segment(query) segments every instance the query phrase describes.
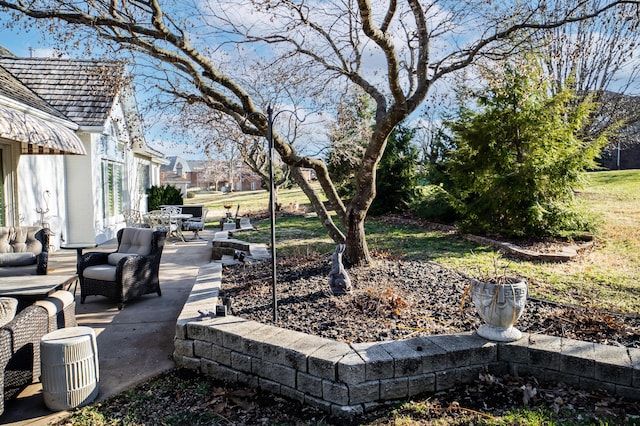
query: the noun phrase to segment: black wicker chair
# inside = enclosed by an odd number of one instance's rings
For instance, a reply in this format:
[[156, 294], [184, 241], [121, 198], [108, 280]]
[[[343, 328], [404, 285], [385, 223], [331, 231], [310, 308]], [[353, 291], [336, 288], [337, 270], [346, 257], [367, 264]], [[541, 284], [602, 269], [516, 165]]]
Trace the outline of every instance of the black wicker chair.
[[0, 328], [0, 415], [4, 412], [5, 402], [17, 396], [25, 387], [38, 380], [40, 376], [40, 340], [48, 331], [48, 323], [49, 317], [45, 307], [31, 305], [27, 307], [18, 313], [11, 321]]
[[90, 295], [103, 295], [117, 302], [118, 309], [122, 309], [124, 303], [145, 294], [156, 293], [161, 296], [158, 273], [166, 232], [143, 228], [125, 228], [118, 231], [117, 237], [118, 243], [118, 250], [113, 253], [89, 252], [84, 254], [79, 261], [78, 270], [81, 292], [81, 304]]
[[[0, 267], [0, 277], [26, 275], [46, 275], [48, 271], [48, 261], [50, 238], [50, 233], [48, 229], [37, 226], [16, 226], [12, 227], [0, 227], [0, 257], [4, 258]], [[32, 262], [15, 259], [13, 262], [7, 259], [13, 256], [23, 256], [30, 253], [35, 254], [35, 258]]]

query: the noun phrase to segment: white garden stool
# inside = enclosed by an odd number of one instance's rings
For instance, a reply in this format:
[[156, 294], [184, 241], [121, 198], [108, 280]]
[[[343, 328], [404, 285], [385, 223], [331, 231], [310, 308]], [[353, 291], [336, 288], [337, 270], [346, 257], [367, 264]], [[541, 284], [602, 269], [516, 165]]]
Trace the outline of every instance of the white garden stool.
[[60, 411], [76, 408], [92, 402], [98, 394], [99, 372], [99, 367], [95, 331], [89, 327], [80, 326], [59, 329], [43, 336], [40, 343], [41, 355], [41, 379], [45, 404], [51, 411]]

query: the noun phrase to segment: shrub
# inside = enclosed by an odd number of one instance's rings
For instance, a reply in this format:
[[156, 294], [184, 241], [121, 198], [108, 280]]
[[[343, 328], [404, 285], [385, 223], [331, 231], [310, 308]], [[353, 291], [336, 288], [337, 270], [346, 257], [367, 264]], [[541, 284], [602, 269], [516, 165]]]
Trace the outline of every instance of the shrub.
[[606, 142], [606, 134], [592, 140], [587, 136], [585, 127], [594, 104], [588, 100], [578, 103], [572, 91], [566, 89], [552, 95], [539, 67], [525, 64], [508, 64], [502, 73], [489, 72], [488, 79], [492, 83], [477, 95], [478, 108], [460, 108], [457, 120], [447, 123], [452, 131], [455, 148], [446, 160], [446, 170], [451, 178], [450, 192], [462, 202], [460, 226], [464, 231], [517, 237], [559, 235], [568, 231], [590, 231], [588, 220], [581, 215], [574, 202], [574, 190], [581, 182], [582, 173], [595, 165], [594, 159]]
[[435, 185], [429, 185], [421, 188], [421, 194], [412, 206], [411, 210], [418, 216], [424, 219], [449, 224], [454, 223], [459, 217], [457, 211], [459, 202], [445, 190], [441, 186]]
[[417, 166], [419, 151], [412, 143], [415, 131], [399, 125], [391, 134], [388, 139], [387, 145], [377, 169], [376, 190], [376, 196], [369, 210], [371, 215], [379, 215], [391, 212], [399, 212], [407, 210], [416, 197], [418, 177]]
[[172, 185], [164, 185], [162, 186], [153, 186], [148, 189], [148, 210], [150, 211], [159, 209], [163, 205], [183, 205], [183, 196], [181, 190]]

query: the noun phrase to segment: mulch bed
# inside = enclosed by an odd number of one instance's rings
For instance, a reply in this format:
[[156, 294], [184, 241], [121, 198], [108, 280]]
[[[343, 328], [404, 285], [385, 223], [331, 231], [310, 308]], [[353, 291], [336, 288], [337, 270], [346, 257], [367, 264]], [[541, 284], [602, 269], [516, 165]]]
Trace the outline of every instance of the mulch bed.
[[[354, 289], [350, 295], [332, 296], [328, 283], [331, 261], [329, 255], [315, 255], [299, 258], [279, 258], [277, 268], [278, 326], [350, 343], [381, 341], [419, 336], [474, 331], [482, 323], [468, 299], [461, 308], [461, 302], [469, 281], [459, 274], [432, 262], [383, 258], [375, 260], [373, 266], [348, 269]], [[537, 299], [529, 299], [517, 326], [521, 331], [564, 337], [603, 344], [640, 348], [640, 317], [559, 304]], [[223, 268], [223, 293], [231, 298], [233, 314], [265, 323], [272, 323], [273, 310], [270, 261], [249, 263]]]

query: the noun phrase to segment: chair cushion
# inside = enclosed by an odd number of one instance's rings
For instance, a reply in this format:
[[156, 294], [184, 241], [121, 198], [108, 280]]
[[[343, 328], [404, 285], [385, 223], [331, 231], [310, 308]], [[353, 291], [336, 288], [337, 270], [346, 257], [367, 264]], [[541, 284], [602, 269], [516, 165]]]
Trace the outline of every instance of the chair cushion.
[[108, 255], [108, 262], [110, 265], [117, 266], [120, 260], [127, 257], [134, 256], [140, 256], [136, 253], [124, 253], [116, 252]]
[[151, 245], [153, 236], [153, 229], [145, 228], [124, 228], [118, 250], [118, 253], [138, 254], [139, 255], [145, 256], [150, 254], [152, 249]]
[[45, 299], [38, 300], [34, 302], [34, 305], [43, 306], [48, 312], [50, 317], [55, 315], [63, 310], [74, 302], [74, 297], [72, 293], [68, 291], [64, 290], [58, 290], [49, 297]]
[[13, 229], [10, 227], [0, 227], [0, 253], [9, 253], [13, 252], [13, 246], [10, 244], [12, 243]]
[[183, 228], [186, 230], [195, 230], [195, 229], [199, 230], [203, 230], [204, 228], [204, 224], [203, 222], [191, 221], [187, 221], [183, 223]]
[[116, 281], [116, 267], [112, 265], [106, 264], [91, 266], [84, 269], [82, 273], [85, 279], [86, 278], [103, 281]]
[[30, 252], [36, 255], [40, 254], [43, 250], [42, 243], [36, 237], [36, 233], [43, 228], [36, 226], [17, 226], [15, 227], [0, 227], [0, 253], [19, 253]]
[[31, 264], [33, 265], [21, 266], [8, 266], [0, 267], [0, 280], [4, 277], [27, 276], [33, 276], [37, 275], [38, 270], [37, 269], [37, 264]]
[[14, 298], [4, 297], [0, 297], [0, 326], [3, 326], [11, 321], [15, 317], [17, 310], [18, 304], [18, 300]]
[[73, 293], [69, 291], [65, 290], [58, 290], [48, 297], [57, 301], [64, 307], [71, 305], [74, 301], [75, 298]]
[[19, 253], [0, 253], [0, 266], [24, 266], [36, 264], [37, 258], [35, 254], [30, 252], [23, 252]]
[[48, 315], [49, 317], [53, 317], [57, 315], [60, 311], [59, 307], [53, 300], [47, 299], [41, 299], [34, 302], [34, 306], [39, 306], [47, 310]]

